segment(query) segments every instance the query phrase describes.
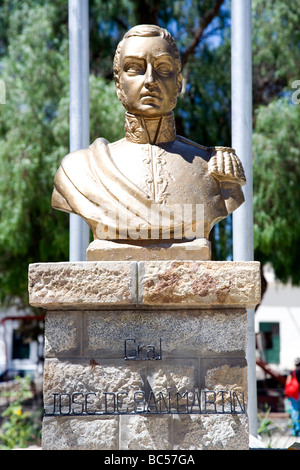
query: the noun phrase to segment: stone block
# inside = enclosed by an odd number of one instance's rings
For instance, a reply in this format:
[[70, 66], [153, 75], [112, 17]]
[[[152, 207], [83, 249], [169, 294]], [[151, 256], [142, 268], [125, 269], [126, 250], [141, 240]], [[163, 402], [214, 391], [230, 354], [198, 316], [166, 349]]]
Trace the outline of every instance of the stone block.
[[142, 261], [90, 261], [78, 263], [49, 263], [29, 265], [29, 292], [31, 305], [47, 309], [45, 336], [43, 448], [47, 450], [198, 450], [247, 449], [249, 445], [247, 409], [247, 364], [245, 359], [247, 342], [247, 310], [260, 302], [260, 265], [255, 262], [220, 262], [189, 260], [148, 260]]
[[44, 337], [45, 343], [45, 357], [56, 357], [61, 355], [65, 356], [80, 355], [81, 351], [81, 333], [82, 335], [81, 321], [82, 313], [74, 311], [68, 313], [59, 311], [60, 312], [51, 312], [51, 315], [46, 315], [45, 324], [45, 333]]
[[118, 437], [119, 429], [119, 421], [118, 417], [109, 416], [101, 417], [91, 417], [89, 416], [84, 418], [80, 417], [61, 417], [57, 418], [53, 417], [47, 417], [43, 419], [42, 440], [42, 444], [43, 450], [115, 450], [119, 449], [119, 441]]
[[185, 356], [190, 355], [219, 353], [225, 350], [229, 353], [244, 350], [247, 342], [247, 317], [245, 309], [229, 309], [225, 311], [221, 309], [167, 310], [160, 309], [153, 311], [142, 310], [108, 311], [91, 311], [85, 312], [84, 321], [84, 346], [85, 354], [110, 355], [120, 356], [124, 355], [124, 341], [128, 338], [134, 338], [137, 344], [155, 345], [156, 350], [159, 346], [159, 339], [162, 338], [162, 348], [164, 357], [168, 355]]
[[29, 299], [32, 306], [45, 308], [49, 310], [54, 309], [64, 309], [69, 308], [73, 309], [84, 308], [105, 305], [124, 305], [131, 304], [136, 302], [136, 263], [126, 262], [63, 262], [61, 263], [49, 263], [33, 264], [29, 266]]
[[128, 261], [96, 261], [73, 263], [51, 263], [33, 264], [29, 266], [29, 299], [32, 306], [44, 308], [48, 310], [69, 309], [78, 309], [118, 307], [128, 308], [133, 305], [141, 305], [145, 308], [158, 306], [184, 308], [213, 308], [217, 306], [253, 308], [260, 302], [260, 264], [256, 262], [223, 262], [201, 261], [165, 261], [156, 261], [132, 262]]
[[170, 440], [172, 416], [168, 415], [168, 416], [155, 415], [147, 416], [141, 415], [139, 416], [124, 416], [120, 417], [120, 422], [121, 434], [120, 438], [121, 442], [121, 450], [168, 450], [173, 448]]
[[[83, 358], [85, 359], [69, 361], [68, 359], [62, 360], [50, 359], [45, 361], [44, 370], [44, 405], [46, 414], [52, 414], [54, 409], [54, 401], [57, 410], [63, 414], [73, 412], [78, 413], [82, 412], [83, 406], [89, 408], [84, 410], [94, 414], [94, 410], [103, 412], [107, 403], [108, 412], [112, 410], [113, 405], [110, 401], [111, 397], [104, 394], [114, 392], [114, 393], [123, 392], [131, 393], [131, 391], [138, 391], [142, 389], [143, 383], [138, 364], [129, 364], [128, 366], [111, 361], [107, 361], [99, 363], [92, 358]], [[55, 398], [54, 394], [63, 396], [59, 401]], [[77, 396], [72, 399], [72, 394], [82, 394]]]
[[260, 301], [261, 294], [260, 289], [260, 262], [229, 262], [175, 261], [146, 261], [139, 263], [138, 272], [139, 302], [145, 305], [171, 305], [210, 308], [215, 306], [232, 307], [240, 307], [254, 308]]
[[173, 450], [245, 450], [249, 448], [249, 438], [248, 421], [246, 415], [178, 415], [174, 417], [173, 426]]
[[210, 242], [204, 238], [198, 238], [194, 240], [182, 243], [178, 242], [166, 241], [155, 244], [153, 240], [136, 240], [131, 244], [129, 239], [126, 243], [115, 242], [110, 240], [94, 240], [89, 246], [87, 250], [87, 261], [120, 261], [124, 260], [128, 261], [161, 260], [200, 260], [207, 261], [211, 259], [211, 249]]

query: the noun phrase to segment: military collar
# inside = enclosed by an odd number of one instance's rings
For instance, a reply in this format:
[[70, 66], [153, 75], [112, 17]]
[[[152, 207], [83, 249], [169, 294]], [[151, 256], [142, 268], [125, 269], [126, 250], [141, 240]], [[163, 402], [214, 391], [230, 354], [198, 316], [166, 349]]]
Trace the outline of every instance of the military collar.
[[174, 141], [176, 138], [176, 132], [173, 112], [158, 118], [145, 118], [131, 114], [127, 112], [125, 114], [125, 127], [126, 139], [133, 143], [144, 144], [146, 143], [155, 144]]

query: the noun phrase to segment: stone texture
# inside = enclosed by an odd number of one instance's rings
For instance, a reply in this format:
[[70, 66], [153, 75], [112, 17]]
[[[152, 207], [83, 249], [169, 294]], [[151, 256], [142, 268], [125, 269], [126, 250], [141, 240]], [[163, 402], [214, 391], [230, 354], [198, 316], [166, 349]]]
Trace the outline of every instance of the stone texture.
[[89, 246], [87, 250], [87, 261], [120, 261], [124, 260], [129, 261], [160, 260], [200, 260], [207, 261], [211, 259], [211, 251], [210, 242], [203, 238], [199, 238], [192, 241], [183, 243], [161, 243], [154, 245], [153, 240], [147, 241], [137, 241], [133, 244], [125, 243], [116, 242], [108, 240], [94, 240]]
[[218, 353], [226, 350], [228, 354], [245, 350], [247, 341], [246, 327], [247, 323], [246, 311], [242, 309], [210, 310], [197, 310], [171, 310], [145, 311], [141, 310], [133, 311], [87, 311], [83, 313], [75, 311], [53, 312], [46, 316], [45, 333], [45, 347], [46, 357], [57, 357], [72, 356], [82, 350], [82, 354], [87, 357], [95, 355], [103, 357], [124, 357], [124, 342], [126, 338], [134, 338], [137, 344], [153, 345], [158, 352], [160, 338], [162, 338], [162, 349], [164, 358], [170, 356], [185, 357], [189, 355], [200, 354], [204, 355]]
[[224, 390], [230, 386], [230, 389], [238, 393], [242, 391], [247, 391], [247, 371], [246, 364], [244, 364], [244, 368], [238, 367], [235, 366], [231, 367], [227, 364], [222, 364], [222, 361], [219, 361], [219, 365], [208, 369], [205, 379], [205, 388], [209, 390], [215, 389], [216, 390]]
[[81, 417], [45, 417], [43, 424], [43, 450], [184, 450], [244, 450], [249, 448], [249, 436], [247, 419], [246, 415], [186, 415], [163, 416], [158, 415], [144, 416], [129, 416]]
[[53, 312], [52, 314], [46, 316], [45, 325], [45, 333], [44, 337], [45, 343], [45, 357], [56, 357], [60, 355], [80, 355], [81, 333], [81, 318], [82, 316], [80, 312], [73, 312], [67, 315], [63, 312]]
[[[53, 412], [53, 394], [78, 393], [93, 393], [97, 394], [90, 399], [90, 409], [103, 410], [104, 392], [116, 392], [121, 391], [128, 392], [141, 390], [143, 384], [138, 364], [132, 364], [127, 367], [119, 362], [118, 364], [107, 361], [104, 363], [95, 365], [90, 361], [94, 358], [86, 358], [86, 359], [74, 361], [62, 360], [46, 360], [44, 367], [44, 405], [46, 413], [49, 414]], [[69, 401], [65, 400], [66, 405], [63, 410], [68, 412], [67, 407]], [[80, 409], [79, 404], [78, 407], [72, 407]]]
[[127, 308], [134, 304], [146, 307], [156, 306], [188, 308], [212, 308], [217, 306], [254, 308], [260, 301], [260, 266], [258, 262], [221, 262], [199, 261], [147, 261], [143, 262], [117, 261], [94, 261], [96, 262], [34, 264], [29, 266], [29, 299], [32, 306], [54, 309], [106, 308], [115, 306]]
[[42, 440], [42, 446], [43, 450], [117, 450], [119, 447], [119, 441], [118, 437], [119, 423], [118, 417], [104, 416], [106, 417], [85, 417], [84, 419], [81, 417], [63, 418], [47, 417], [43, 419]]
[[247, 418], [245, 415], [178, 415], [174, 418], [173, 450], [244, 450], [249, 448], [249, 434]]
[[[188, 261], [149, 261], [139, 262], [109, 262], [57, 263], [31, 265], [29, 271], [30, 304], [46, 308], [44, 387], [44, 403], [46, 415], [43, 421], [43, 450], [143, 450], [212, 450], [249, 449], [247, 406], [247, 364], [245, 359], [247, 340], [247, 309], [260, 301], [259, 263], [248, 263]], [[154, 345], [159, 351], [159, 340], [162, 339], [162, 360], [125, 360], [124, 342], [126, 338], [134, 338], [131, 348], [140, 345]], [[54, 402], [59, 416], [53, 416]]]
[[43, 307], [49, 309], [91, 307], [105, 305], [126, 305], [136, 302], [136, 264], [129, 262], [77, 262], [75, 263], [49, 263], [33, 264], [29, 266], [29, 296], [31, 305], [37, 307]]
[[167, 261], [163, 262], [153, 261], [139, 262], [139, 302], [145, 305], [183, 305], [209, 307], [221, 305], [225, 307], [238, 305], [250, 308], [255, 307], [260, 301], [260, 264], [256, 262], [217, 262], [183, 261]]
[[162, 416], [158, 415], [144, 416], [121, 416], [121, 450], [166, 450], [171, 449], [170, 436], [170, 430], [172, 418], [171, 416]]
[[[196, 351], [200, 354], [219, 353], [225, 350], [229, 353], [245, 350], [247, 338], [247, 319], [245, 309], [229, 309], [225, 311], [220, 309], [212, 310], [208, 309], [202, 310], [167, 310], [145, 311], [141, 310], [86, 312], [84, 319], [85, 330], [84, 345], [86, 354], [122, 355], [124, 351], [124, 342], [126, 338], [135, 338], [139, 344], [151, 344], [158, 347], [159, 338], [162, 338], [163, 355], [172, 354], [178, 357], [192, 354]], [[55, 340], [55, 330], [53, 334]]]
[[[50, 415], [53, 411], [53, 393], [61, 394], [61, 413], [69, 414], [70, 394], [96, 394], [89, 397], [89, 412], [104, 411], [104, 392], [120, 392], [119, 403], [119, 410], [123, 412], [133, 403], [134, 392], [144, 389], [143, 404], [135, 401], [135, 406], [144, 406], [145, 401], [154, 411], [159, 409], [159, 391], [167, 397], [170, 392], [172, 410], [176, 409], [176, 393], [182, 394], [178, 406], [184, 412], [186, 400], [184, 395], [188, 390], [190, 406], [194, 390], [199, 392], [203, 414], [177, 414], [130, 414], [87, 416], [48, 416], [44, 419], [43, 448], [56, 450], [68, 448], [74, 449], [168, 450], [197, 450], [248, 449], [248, 438], [247, 417], [236, 402], [235, 410], [239, 414], [231, 414], [227, 396], [234, 391], [242, 402], [241, 393], [247, 390], [247, 369], [245, 359], [234, 360], [230, 357], [214, 357], [206, 359], [167, 359], [163, 361], [146, 361], [142, 363], [138, 361], [106, 360], [99, 358], [91, 365], [90, 360], [67, 360], [47, 359], [45, 363], [44, 392], [45, 412]], [[80, 402], [85, 402], [83, 397], [78, 397], [71, 407], [71, 411], [80, 412]], [[219, 413], [213, 414], [214, 405], [204, 403], [207, 392], [207, 402], [211, 401], [215, 392], [215, 403]], [[108, 398], [108, 410], [113, 413], [112, 402]], [[151, 393], [155, 394], [156, 400], [148, 401]], [[247, 402], [247, 393], [245, 393], [245, 405]], [[226, 399], [221, 400], [225, 393]]]

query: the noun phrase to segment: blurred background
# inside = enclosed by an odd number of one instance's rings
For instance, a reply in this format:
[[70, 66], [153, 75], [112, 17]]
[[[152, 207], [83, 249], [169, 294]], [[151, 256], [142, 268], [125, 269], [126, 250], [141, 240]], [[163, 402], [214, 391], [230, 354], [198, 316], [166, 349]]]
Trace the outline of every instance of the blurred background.
[[[29, 263], [67, 261], [69, 256], [69, 216], [50, 207], [54, 176], [62, 158], [69, 151], [69, 91], [68, 0], [29, 0], [22, 2], [15, 0], [0, 0], [0, 420], [0, 449], [40, 445], [41, 434], [44, 312], [30, 307], [28, 303], [28, 267]], [[288, 419], [284, 398], [284, 384], [287, 376], [294, 366], [294, 358], [300, 355], [300, 35], [300, 8], [294, 0], [252, 0], [253, 54], [253, 122], [254, 259], [262, 263], [262, 303], [255, 311], [258, 417], [261, 432], [268, 436], [280, 417]], [[117, 99], [113, 79], [113, 57], [117, 44], [127, 30], [136, 24], [146, 23], [157, 24], [169, 30], [174, 37], [182, 57], [184, 84], [175, 113], [177, 133], [206, 146], [231, 146], [231, 0], [110, 0], [90, 0], [90, 123], [91, 141], [100, 136], [112, 142], [124, 136], [124, 109]], [[230, 217], [215, 226], [211, 234], [214, 260], [232, 260], [232, 225]]]

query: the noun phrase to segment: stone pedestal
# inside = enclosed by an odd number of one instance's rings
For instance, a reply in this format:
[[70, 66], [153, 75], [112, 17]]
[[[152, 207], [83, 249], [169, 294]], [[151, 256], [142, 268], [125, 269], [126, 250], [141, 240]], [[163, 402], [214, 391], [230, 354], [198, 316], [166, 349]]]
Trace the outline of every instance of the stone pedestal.
[[72, 263], [34, 264], [29, 266], [29, 292], [31, 305], [46, 309], [44, 389], [43, 450], [77, 449], [82, 450], [144, 450], [249, 449], [249, 439], [247, 408], [247, 366], [245, 357], [247, 341], [247, 308], [254, 308], [260, 302], [260, 271], [258, 262], [167, 261], [96, 261]]

